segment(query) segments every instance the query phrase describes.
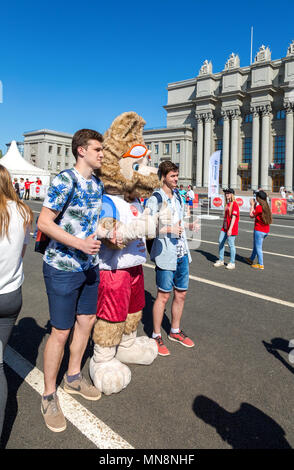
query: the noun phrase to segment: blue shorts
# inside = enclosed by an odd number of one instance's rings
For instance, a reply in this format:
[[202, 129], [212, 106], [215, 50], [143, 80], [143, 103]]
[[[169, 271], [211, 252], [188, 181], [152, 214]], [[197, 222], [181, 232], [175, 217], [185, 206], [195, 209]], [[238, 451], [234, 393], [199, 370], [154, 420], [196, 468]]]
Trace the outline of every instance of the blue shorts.
[[193, 200], [189, 199], [188, 204], [189, 206], [193, 206]]
[[76, 314], [91, 315], [96, 315], [98, 294], [99, 278], [99, 267], [96, 266], [86, 271], [76, 272], [71, 272], [59, 270], [43, 262], [43, 272], [49, 304], [50, 319], [51, 325], [57, 329], [71, 329], [74, 324]]
[[175, 271], [169, 270], [164, 270], [156, 266], [156, 283], [157, 287], [160, 291], [167, 292], [171, 292], [174, 288], [178, 290], [184, 291], [188, 290], [189, 282], [189, 264], [188, 255], [186, 255], [177, 259], [177, 267]]

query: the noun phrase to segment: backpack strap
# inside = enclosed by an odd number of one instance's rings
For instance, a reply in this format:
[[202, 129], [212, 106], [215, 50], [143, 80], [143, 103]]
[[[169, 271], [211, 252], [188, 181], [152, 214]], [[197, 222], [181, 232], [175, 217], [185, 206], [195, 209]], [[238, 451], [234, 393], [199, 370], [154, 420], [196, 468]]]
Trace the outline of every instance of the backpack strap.
[[[156, 197], [159, 206], [163, 202], [162, 197], [159, 191], [154, 191], [152, 195]], [[175, 193], [178, 200], [179, 200], [181, 207], [183, 206], [183, 201], [181, 196], [177, 189], [175, 189], [174, 192]]]
[[154, 191], [152, 195], [153, 196], [157, 199], [158, 206], [160, 206], [161, 205], [163, 201], [162, 202], [162, 197], [159, 191]]
[[73, 171], [71, 170], [64, 170], [59, 174], [65, 173], [69, 174], [71, 177], [73, 181], [73, 186], [71, 191], [61, 212], [59, 213], [54, 222], [58, 225], [68, 207], [70, 203], [73, 198], [77, 184], [77, 179]]
[[179, 189], [175, 189], [174, 191], [178, 200], [179, 200], [181, 207], [183, 206], [183, 200], [178, 190]]

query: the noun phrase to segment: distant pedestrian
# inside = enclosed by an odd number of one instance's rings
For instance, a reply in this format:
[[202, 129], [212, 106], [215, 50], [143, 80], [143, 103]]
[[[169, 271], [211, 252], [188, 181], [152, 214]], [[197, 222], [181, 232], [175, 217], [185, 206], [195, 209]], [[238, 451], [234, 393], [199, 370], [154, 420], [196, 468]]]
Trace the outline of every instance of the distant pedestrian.
[[19, 196], [21, 200], [24, 198], [25, 187], [24, 178], [20, 178], [19, 189]]
[[31, 183], [27, 177], [26, 180], [24, 184], [25, 186], [25, 193], [24, 198], [25, 200], [29, 200], [30, 198], [30, 186], [32, 183], [32, 181]]
[[235, 195], [234, 189], [228, 188], [224, 190], [226, 201], [224, 219], [223, 226], [219, 238], [219, 258], [214, 265], [215, 267], [219, 267], [224, 265], [224, 257], [225, 243], [227, 240], [230, 248], [230, 261], [226, 268], [231, 270], [235, 268], [235, 258], [236, 254], [235, 243], [235, 239], [238, 234], [239, 214], [239, 208], [238, 204], [235, 200]]
[[186, 202], [186, 196], [187, 192], [184, 188], [183, 185], [180, 185], [179, 190], [178, 190], [180, 195], [181, 195], [184, 205]]
[[7, 397], [7, 381], [4, 373], [3, 360], [5, 349], [12, 331], [14, 325], [22, 306], [22, 292], [21, 287], [24, 279], [23, 268], [23, 258], [26, 246], [29, 241], [29, 233], [33, 218], [32, 210], [20, 200], [15, 191], [12, 184], [10, 174], [4, 166], [0, 165], [0, 248], [1, 252], [0, 263], [0, 439], [2, 431]]
[[286, 198], [286, 196], [285, 187], [281, 186], [283, 187], [280, 187], [280, 193], [282, 198]]
[[185, 217], [190, 217], [191, 215], [191, 210], [193, 207], [193, 203], [195, 196], [195, 194], [193, 190], [191, 185], [188, 185], [188, 189], [186, 195], [186, 201], [188, 205], [187, 208], [187, 216]]
[[14, 178], [14, 182], [13, 183], [14, 189], [17, 195], [19, 196], [20, 193], [18, 179], [16, 178]]
[[[250, 213], [250, 217], [255, 219], [254, 232], [254, 243], [252, 253], [250, 258], [244, 258], [246, 262], [256, 269], [264, 270], [263, 253], [263, 245], [264, 239], [268, 236], [270, 229], [270, 225], [272, 222], [272, 215], [271, 210], [267, 201], [267, 194], [263, 191], [258, 191], [256, 194], [256, 202], [253, 198], [250, 202], [251, 206]], [[254, 264], [255, 257], [257, 256], [258, 260], [258, 264]]]

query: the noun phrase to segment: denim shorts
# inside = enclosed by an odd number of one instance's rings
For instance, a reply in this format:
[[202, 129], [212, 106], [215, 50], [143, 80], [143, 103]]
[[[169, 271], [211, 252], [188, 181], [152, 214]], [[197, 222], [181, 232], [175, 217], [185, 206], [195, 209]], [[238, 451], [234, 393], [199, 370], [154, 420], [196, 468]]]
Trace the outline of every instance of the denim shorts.
[[184, 291], [188, 290], [189, 282], [189, 264], [188, 255], [184, 255], [183, 257], [177, 259], [177, 267], [175, 271], [169, 270], [164, 270], [156, 266], [156, 285], [159, 290], [165, 292], [171, 292], [174, 288], [178, 290]]
[[96, 266], [86, 271], [76, 272], [71, 272], [59, 270], [43, 262], [43, 272], [49, 304], [50, 319], [51, 325], [57, 329], [71, 329], [74, 324], [76, 314], [91, 315], [96, 315], [97, 307], [99, 279], [99, 267]]

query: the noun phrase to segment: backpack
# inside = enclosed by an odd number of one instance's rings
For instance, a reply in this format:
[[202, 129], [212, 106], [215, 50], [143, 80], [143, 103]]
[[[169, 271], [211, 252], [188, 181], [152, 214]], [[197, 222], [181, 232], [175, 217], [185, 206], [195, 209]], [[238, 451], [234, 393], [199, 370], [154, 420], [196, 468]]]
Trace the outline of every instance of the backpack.
[[[160, 193], [161, 192], [156, 191], [151, 195], [156, 197], [159, 209], [160, 211], [160, 206], [162, 203], [162, 197]], [[146, 239], [146, 247], [149, 254], [151, 253], [151, 250], [153, 245], [154, 239]], [[183, 201], [181, 196], [178, 190], [173, 191], [175, 192], [176, 196], [180, 203], [181, 207], [183, 206]]]

